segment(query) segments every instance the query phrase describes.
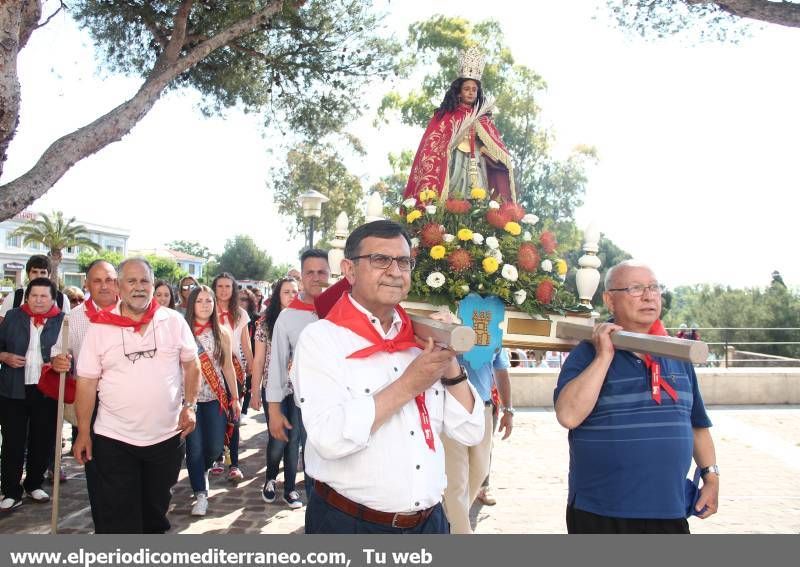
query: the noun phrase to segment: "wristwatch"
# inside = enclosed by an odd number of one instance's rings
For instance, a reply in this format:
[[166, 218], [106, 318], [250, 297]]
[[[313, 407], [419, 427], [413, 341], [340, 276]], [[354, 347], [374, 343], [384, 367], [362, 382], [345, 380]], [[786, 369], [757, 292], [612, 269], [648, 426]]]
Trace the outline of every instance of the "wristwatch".
[[701, 469], [700, 474], [703, 478], [709, 473], [713, 473], [717, 475], [719, 478], [720, 474], [719, 468], [716, 464], [712, 464], [711, 466], [705, 467]]
[[445, 386], [453, 386], [458, 384], [462, 382], [468, 378], [467, 372], [465, 366], [460, 366], [461, 372], [458, 376], [451, 378], [441, 377], [441, 383]]
[[197, 403], [191, 403], [183, 400], [182, 404], [182, 408], [187, 408], [192, 409], [192, 411], [196, 412], [197, 408]]
[[504, 413], [507, 413], [513, 416], [515, 412], [514, 408], [511, 406], [507, 406], [509, 407], [501, 407], [501, 411]]

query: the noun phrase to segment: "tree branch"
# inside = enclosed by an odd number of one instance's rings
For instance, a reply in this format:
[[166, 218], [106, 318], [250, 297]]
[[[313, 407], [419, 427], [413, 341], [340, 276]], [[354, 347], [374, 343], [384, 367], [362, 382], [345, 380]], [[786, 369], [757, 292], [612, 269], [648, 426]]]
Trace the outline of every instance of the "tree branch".
[[762, 21], [769, 23], [791, 27], [800, 27], [800, 3], [792, 1], [748, 0], [725, 0], [721, 2], [704, 0], [685, 0], [689, 4], [713, 4], [723, 11], [735, 16]]
[[18, 51], [24, 47], [35, 29], [40, 26], [37, 25], [42, 13], [42, 5], [40, 0], [32, 0], [27, 2], [22, 3], [20, 15], [20, 23], [18, 39]]
[[61, 10], [66, 8], [66, 6], [62, 0], [60, 0], [60, 5], [45, 21], [40, 24], [36, 25], [33, 29], [38, 29], [47, 25]]

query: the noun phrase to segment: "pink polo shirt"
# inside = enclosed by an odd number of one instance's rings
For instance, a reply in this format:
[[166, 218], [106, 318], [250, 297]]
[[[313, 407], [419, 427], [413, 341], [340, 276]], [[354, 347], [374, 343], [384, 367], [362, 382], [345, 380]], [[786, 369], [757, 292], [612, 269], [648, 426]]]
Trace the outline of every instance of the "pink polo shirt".
[[[178, 419], [181, 410], [183, 377], [181, 363], [190, 361], [197, 357], [197, 347], [189, 326], [180, 314], [164, 307], [158, 309], [142, 337], [130, 327], [90, 323], [77, 362], [78, 378], [98, 379], [99, 408], [94, 428], [94, 433], [137, 446], [149, 446], [163, 441], [177, 434]], [[141, 356], [133, 362], [136, 352], [157, 350], [152, 358]], [[119, 304], [113, 312], [119, 314]]]

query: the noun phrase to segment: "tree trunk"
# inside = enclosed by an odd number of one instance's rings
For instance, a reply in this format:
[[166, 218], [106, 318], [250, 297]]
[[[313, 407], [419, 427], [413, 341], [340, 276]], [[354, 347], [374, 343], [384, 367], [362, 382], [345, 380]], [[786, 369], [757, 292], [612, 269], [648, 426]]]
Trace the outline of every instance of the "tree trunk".
[[721, 2], [704, 0], [686, 0], [690, 4], [715, 4], [723, 11], [736, 16], [791, 27], [800, 27], [800, 4], [792, 1], [777, 2], [772, 0], [725, 0]]
[[51, 248], [48, 254], [50, 259], [51, 267], [50, 279], [59, 287], [59, 268], [61, 263], [63, 259], [63, 253], [62, 249], [58, 248]]
[[20, 86], [17, 70], [17, 59], [19, 52], [24, 46], [38, 22], [42, 8], [40, 0], [3, 0], [0, 4], [0, 178], [3, 171], [9, 145], [15, 134], [18, 125], [20, 104]]
[[174, 78], [192, 67], [215, 50], [248, 33], [282, 9], [283, 1], [277, 0], [200, 44], [181, 58], [177, 57], [185, 39], [185, 24], [192, 1], [184, 0], [175, 17], [173, 34], [168, 45], [139, 90], [132, 98], [89, 124], [57, 140], [47, 148], [35, 165], [27, 172], [18, 178], [0, 187], [0, 221], [10, 218], [25, 208], [51, 188], [73, 165], [126, 135], [151, 109], [165, 88]]

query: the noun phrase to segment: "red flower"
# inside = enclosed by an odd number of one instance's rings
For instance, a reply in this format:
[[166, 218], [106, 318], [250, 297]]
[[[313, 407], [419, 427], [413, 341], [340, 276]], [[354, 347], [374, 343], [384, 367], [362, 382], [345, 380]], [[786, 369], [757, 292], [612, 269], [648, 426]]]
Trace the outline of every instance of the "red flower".
[[456, 214], [466, 214], [470, 209], [470, 204], [467, 200], [459, 199], [448, 199], [445, 203], [445, 207], [447, 211]]
[[552, 254], [556, 249], [558, 244], [555, 236], [553, 232], [547, 231], [541, 232], [540, 241], [543, 251], [547, 254]]
[[539, 267], [540, 257], [537, 248], [531, 243], [526, 242], [521, 244], [518, 251], [518, 259], [517, 263], [520, 269], [529, 273], [535, 273]]
[[419, 234], [420, 240], [423, 245], [429, 248], [442, 243], [443, 241], [444, 228], [442, 225], [435, 223], [427, 223], [421, 230]]
[[448, 258], [449, 265], [454, 272], [462, 272], [467, 270], [473, 266], [473, 258], [467, 250], [463, 249], [457, 249], [452, 252]]
[[536, 290], [536, 297], [537, 301], [544, 305], [550, 304], [553, 298], [555, 289], [551, 280], [545, 279], [540, 282]]
[[486, 215], [487, 222], [492, 226], [499, 229], [504, 229], [505, 225], [510, 219], [499, 209], [489, 209]]
[[517, 222], [521, 220], [526, 213], [525, 209], [517, 203], [510, 202], [506, 202], [501, 205], [499, 210], [510, 220]]

